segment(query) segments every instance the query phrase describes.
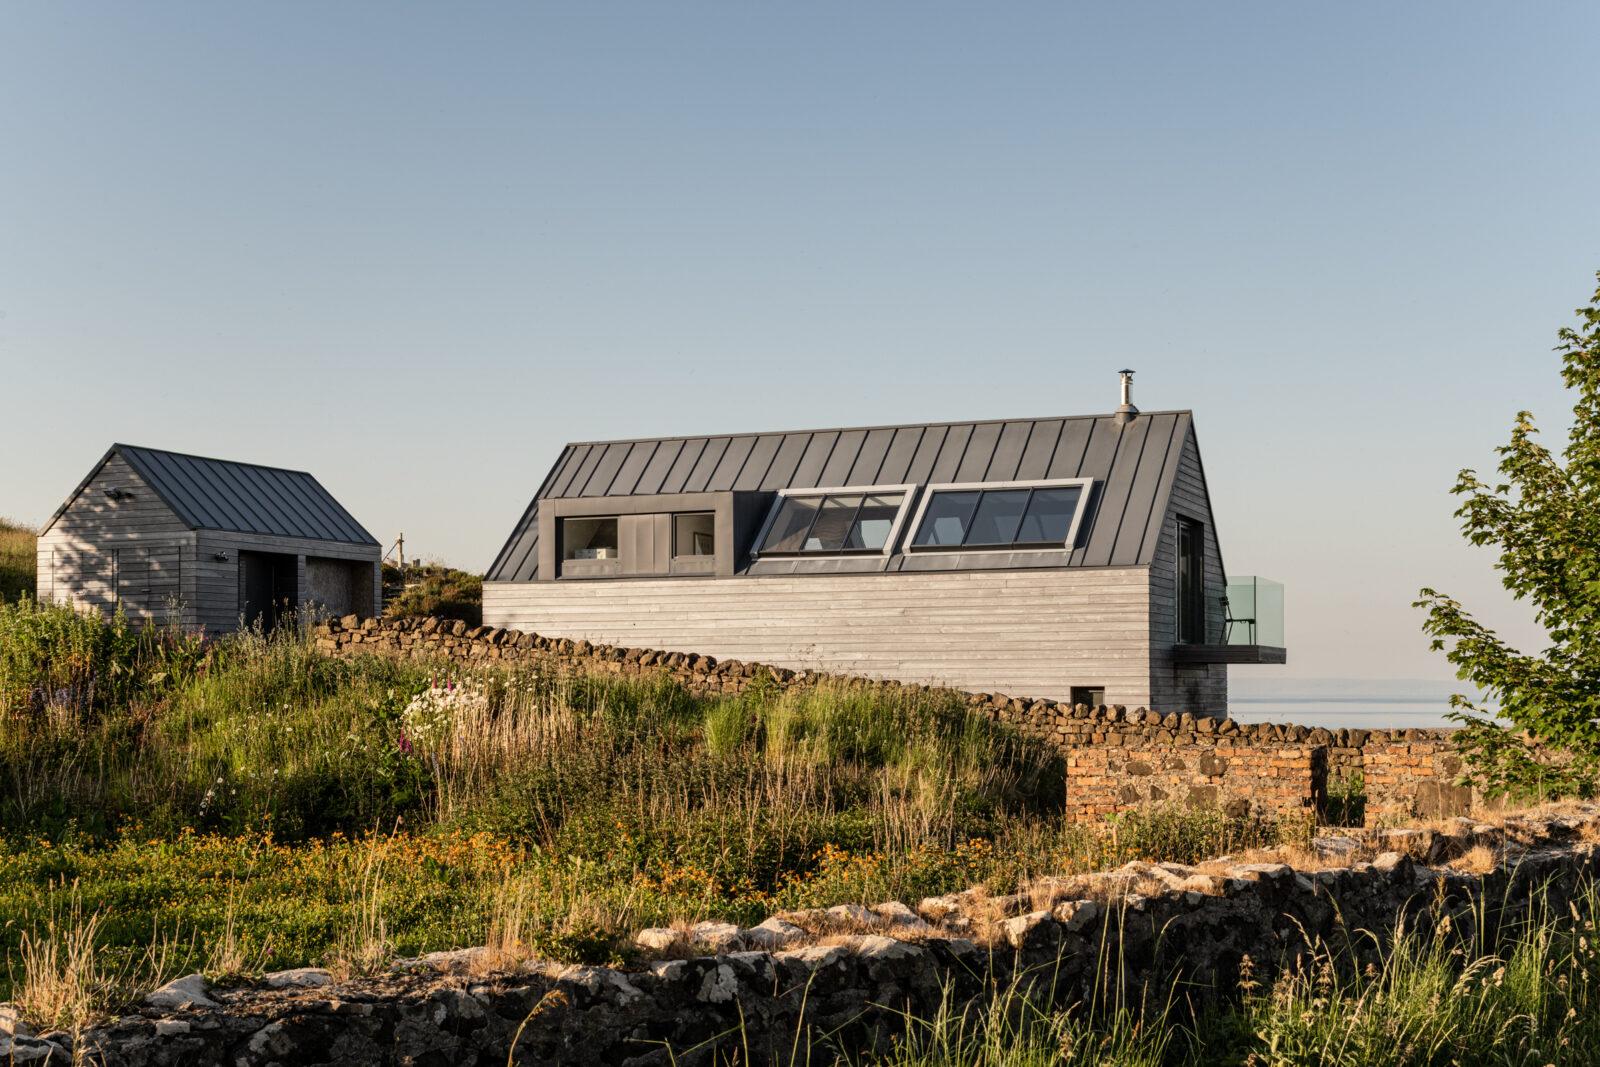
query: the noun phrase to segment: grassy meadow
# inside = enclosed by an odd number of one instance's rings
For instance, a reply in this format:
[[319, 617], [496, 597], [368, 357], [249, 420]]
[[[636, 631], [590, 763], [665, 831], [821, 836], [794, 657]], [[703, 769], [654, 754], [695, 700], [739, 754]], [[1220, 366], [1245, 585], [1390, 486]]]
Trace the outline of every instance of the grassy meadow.
[[1158, 811], [1118, 821], [1112, 833], [1067, 824], [1061, 816], [1062, 766], [1048, 750], [941, 697], [891, 698], [872, 692], [759, 690], [731, 698], [695, 698], [668, 678], [628, 681], [324, 656], [297, 634], [239, 635], [210, 643], [26, 603], [0, 609], [0, 944], [12, 954], [26, 933], [70, 913], [101, 916], [100, 945], [108, 969], [138, 971], [152, 947], [217, 973], [324, 962], [354, 970], [381, 957], [480, 944], [511, 914], [529, 946], [558, 960], [621, 961], [637, 928], [708, 917], [755, 923], [777, 909], [912, 898], [983, 884], [1006, 892], [1038, 873], [1099, 868], [1134, 857], [1191, 860], [1305, 831], [1214, 815]]
[[[1151, 809], [1089, 828], [1064, 821], [1062, 767], [1051, 751], [936, 694], [755, 689], [737, 697], [696, 698], [666, 677], [636, 681], [324, 655], [294, 632], [237, 635], [209, 642], [22, 602], [0, 607], [0, 994], [41, 1024], [74, 1025], [167, 978], [199, 969], [219, 979], [314, 963], [351, 975], [384, 968], [394, 956], [507, 941], [554, 960], [627, 962], [637, 928], [713, 917], [751, 924], [780, 909], [914, 899], [979, 884], [1006, 893], [1037, 875], [1113, 867], [1131, 859], [1186, 861], [1304, 839], [1309, 827], [1232, 821], [1216, 813]], [[1005, 996], [989, 1014], [910, 1019], [895, 1067], [1028, 1067], [1053, 1063], [1304, 1064], [1592, 1063], [1600, 1056], [1593, 900], [1578, 913], [1548, 916], [1493, 943], [1400, 937], [1365, 971], [1335, 961], [1260, 989], [1247, 982], [1236, 1007], [1195, 1018], [1172, 1009], [1056, 1012]]]

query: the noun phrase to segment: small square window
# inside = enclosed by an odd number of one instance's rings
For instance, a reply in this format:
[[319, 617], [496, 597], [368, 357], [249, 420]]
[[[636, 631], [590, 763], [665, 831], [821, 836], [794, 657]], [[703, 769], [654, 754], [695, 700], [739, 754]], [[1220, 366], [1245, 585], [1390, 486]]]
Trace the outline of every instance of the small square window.
[[614, 560], [618, 558], [618, 519], [614, 517], [570, 518], [562, 520], [561, 540], [564, 560]]
[[1018, 535], [1018, 541], [1026, 543], [1043, 543], [1064, 542], [1070, 531], [1072, 520], [1076, 513], [1082, 492], [1081, 487], [1072, 487], [1034, 490]]
[[872, 495], [866, 497], [859, 510], [846, 540], [845, 547], [854, 550], [881, 550], [886, 544], [900, 510], [904, 497], [899, 495]]
[[675, 558], [692, 557], [711, 557], [715, 555], [715, 521], [713, 512], [679, 514], [673, 515], [673, 545], [672, 554]]
[[1023, 489], [990, 491], [984, 492], [966, 541], [970, 545], [1002, 545], [1015, 543], [1024, 512], [1028, 504], [1030, 490]]
[[916, 546], [959, 546], [964, 542], [972, 515], [982, 494], [977, 491], [943, 492], [934, 494], [927, 504], [925, 514], [914, 541]]
[[781, 500], [778, 512], [762, 547], [763, 552], [797, 552], [804, 548], [806, 537], [821, 505], [821, 498], [792, 496]]
[[1070, 700], [1073, 706], [1084, 705], [1091, 708], [1104, 706], [1106, 691], [1104, 686], [1072, 686], [1070, 690]]
[[844, 548], [862, 499], [860, 496], [828, 496], [824, 500], [813, 525], [803, 545], [803, 550], [809, 552], [838, 552]]

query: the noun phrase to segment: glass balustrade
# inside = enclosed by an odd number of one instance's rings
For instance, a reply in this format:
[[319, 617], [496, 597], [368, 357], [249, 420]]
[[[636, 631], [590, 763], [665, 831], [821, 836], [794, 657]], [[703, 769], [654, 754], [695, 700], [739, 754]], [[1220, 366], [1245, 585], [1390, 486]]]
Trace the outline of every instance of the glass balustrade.
[[1229, 577], [1227, 584], [1227, 618], [1225, 643], [1232, 645], [1252, 645], [1280, 648], [1286, 647], [1284, 628], [1284, 588], [1282, 583], [1257, 576]]

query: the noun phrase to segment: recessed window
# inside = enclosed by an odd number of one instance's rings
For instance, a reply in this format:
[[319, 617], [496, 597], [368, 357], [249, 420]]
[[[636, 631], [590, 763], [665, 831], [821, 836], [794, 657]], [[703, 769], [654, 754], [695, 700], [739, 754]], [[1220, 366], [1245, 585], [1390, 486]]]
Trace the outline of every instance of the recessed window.
[[1073, 706], [1083, 705], [1092, 708], [1105, 706], [1105, 686], [1070, 686], [1070, 701]]
[[1198, 521], [1179, 517], [1177, 530], [1178, 642], [1188, 644], [1199, 644], [1205, 642], [1206, 618], [1204, 567], [1205, 555], [1205, 527]]
[[913, 549], [991, 548], [1069, 548], [1073, 544], [1091, 483], [1087, 480], [1064, 482], [930, 486], [912, 540]]
[[673, 541], [672, 554], [674, 558], [699, 557], [711, 557], [715, 555], [715, 525], [713, 512], [679, 514], [673, 515]]
[[910, 487], [894, 487], [787, 492], [779, 497], [757, 549], [760, 555], [824, 555], [885, 553], [890, 547], [910, 497]]
[[564, 560], [614, 560], [618, 558], [618, 518], [613, 517], [575, 517], [562, 520], [561, 540]]

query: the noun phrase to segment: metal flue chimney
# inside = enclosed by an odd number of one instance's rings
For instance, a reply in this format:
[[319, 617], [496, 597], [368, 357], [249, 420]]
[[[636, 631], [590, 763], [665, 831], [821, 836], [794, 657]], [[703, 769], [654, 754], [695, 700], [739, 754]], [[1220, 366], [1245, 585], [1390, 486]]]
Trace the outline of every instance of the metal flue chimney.
[[1131, 390], [1134, 371], [1130, 369], [1124, 369], [1119, 372], [1121, 383], [1121, 402], [1114, 415], [1117, 422], [1124, 425], [1133, 421], [1139, 413], [1138, 408], [1131, 402]]

